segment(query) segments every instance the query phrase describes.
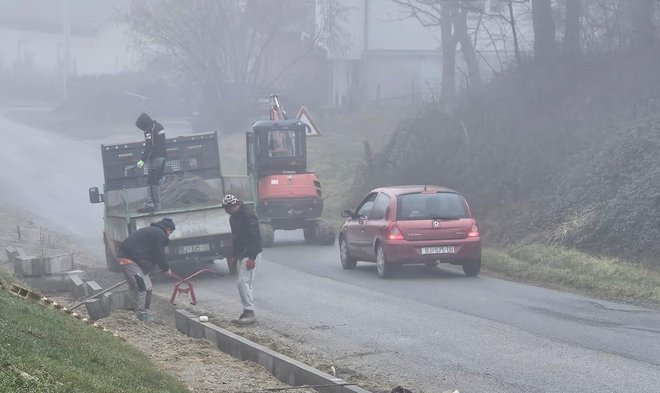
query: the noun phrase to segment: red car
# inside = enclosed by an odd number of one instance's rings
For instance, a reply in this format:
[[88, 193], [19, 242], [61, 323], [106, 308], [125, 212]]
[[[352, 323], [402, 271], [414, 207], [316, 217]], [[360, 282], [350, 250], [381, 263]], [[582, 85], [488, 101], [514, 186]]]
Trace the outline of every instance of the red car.
[[377, 188], [368, 193], [354, 212], [347, 210], [342, 211], [342, 216], [347, 218], [340, 231], [339, 240], [341, 264], [344, 269], [355, 269], [357, 261], [376, 262], [379, 276], [388, 277], [395, 265], [410, 264], [424, 264], [435, 267], [439, 262], [461, 265], [466, 276], [475, 276], [479, 274], [481, 266], [481, 239], [477, 220], [473, 217], [467, 202], [462, 195], [451, 189], [435, 186], [416, 186], [412, 185]]

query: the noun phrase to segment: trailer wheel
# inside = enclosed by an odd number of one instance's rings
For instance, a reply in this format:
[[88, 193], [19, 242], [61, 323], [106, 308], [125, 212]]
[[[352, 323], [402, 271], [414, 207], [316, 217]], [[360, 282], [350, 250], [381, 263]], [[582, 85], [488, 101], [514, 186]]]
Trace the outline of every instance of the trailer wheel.
[[260, 223], [260, 232], [261, 236], [262, 248], [267, 248], [272, 247], [272, 246], [274, 242], [274, 229], [272, 225], [265, 223]]
[[230, 275], [234, 275], [237, 274], [238, 270], [238, 261], [234, 258], [227, 258], [227, 262], [228, 268]]
[[317, 220], [318, 236], [318, 243], [321, 245], [334, 245], [336, 238], [335, 232], [333, 228], [328, 221], [321, 219]]
[[113, 272], [117, 272], [121, 271], [121, 267], [119, 264], [117, 258], [113, 255], [106, 242], [105, 245], [105, 253], [107, 269]]

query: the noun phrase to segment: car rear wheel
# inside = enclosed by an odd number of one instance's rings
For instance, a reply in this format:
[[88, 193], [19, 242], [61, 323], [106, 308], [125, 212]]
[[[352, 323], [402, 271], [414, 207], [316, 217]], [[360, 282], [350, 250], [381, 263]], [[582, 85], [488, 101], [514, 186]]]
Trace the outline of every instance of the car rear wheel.
[[387, 263], [384, 251], [382, 246], [378, 244], [376, 255], [376, 262], [378, 275], [382, 278], [386, 278], [391, 276], [392, 266]]
[[340, 258], [341, 264], [343, 269], [347, 269], [348, 270], [356, 268], [357, 260], [351, 257], [348, 251], [347, 243], [344, 238], [340, 238], [339, 242], [340, 248]]
[[479, 259], [467, 261], [463, 262], [463, 270], [466, 276], [468, 276], [472, 277], [476, 276], [480, 273], [481, 265], [481, 260], [479, 257]]

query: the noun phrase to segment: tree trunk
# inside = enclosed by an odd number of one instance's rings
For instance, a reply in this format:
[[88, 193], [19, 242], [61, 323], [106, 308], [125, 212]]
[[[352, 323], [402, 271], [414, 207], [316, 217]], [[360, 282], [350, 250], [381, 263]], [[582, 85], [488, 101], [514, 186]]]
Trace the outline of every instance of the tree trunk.
[[481, 86], [481, 79], [478, 59], [476, 55], [475, 48], [468, 34], [467, 23], [467, 15], [469, 11], [467, 9], [463, 9], [455, 14], [454, 21], [454, 32], [457, 42], [459, 42], [461, 46], [461, 50], [467, 64], [470, 88], [478, 90]]
[[442, 56], [442, 80], [441, 93], [444, 110], [450, 113], [455, 109], [457, 99], [456, 96], [455, 73], [455, 64], [456, 42], [453, 32], [453, 20], [451, 7], [442, 5], [441, 18], [440, 22], [441, 28]]
[[509, 12], [509, 22], [512, 30], [512, 34], [515, 54], [516, 61], [519, 66], [523, 63], [522, 62], [519, 45], [517, 31], [514, 14], [513, 9], [513, 4], [512, 0], [509, 0], [507, 5]]
[[580, 0], [566, 0], [566, 20], [563, 47], [565, 55], [570, 59], [575, 59], [581, 54], [580, 29], [580, 25], [581, 7]]
[[656, 28], [654, 18], [654, 7], [656, 0], [629, 0], [630, 18], [632, 28], [630, 40], [630, 45], [633, 50], [641, 52], [648, 49], [656, 43], [655, 34]]
[[552, 12], [551, 0], [532, 0], [532, 16], [534, 35], [534, 58], [542, 65], [548, 65], [555, 61], [557, 52], [555, 38], [555, 29]]

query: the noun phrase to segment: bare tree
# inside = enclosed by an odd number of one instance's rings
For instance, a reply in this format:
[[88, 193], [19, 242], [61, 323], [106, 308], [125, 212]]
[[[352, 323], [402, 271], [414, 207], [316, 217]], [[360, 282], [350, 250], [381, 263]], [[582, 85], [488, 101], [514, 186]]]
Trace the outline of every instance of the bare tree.
[[581, 34], [580, 22], [581, 10], [581, 4], [580, 0], [566, 0], [565, 24], [563, 46], [564, 53], [570, 58], [576, 58], [581, 52], [581, 42], [580, 38]]
[[630, 17], [631, 32], [630, 37], [630, 47], [636, 51], [646, 51], [656, 43], [655, 9], [657, 6], [657, 0], [629, 0], [628, 2]]
[[478, 11], [474, 1], [466, 0], [390, 0], [400, 5], [407, 11], [409, 17], [415, 17], [424, 27], [440, 27], [441, 36], [442, 66], [442, 80], [441, 93], [444, 109], [450, 112], [454, 109], [457, 101], [456, 86], [456, 51], [459, 43], [468, 69], [469, 85], [477, 89], [481, 84], [481, 79], [478, 59], [469, 33], [467, 19], [469, 13]]
[[[279, 86], [293, 73], [299, 72], [306, 58], [317, 53], [322, 41], [332, 39], [338, 30], [337, 25], [328, 19], [315, 24], [315, 2], [290, 0], [191, 0], [183, 2], [176, 0], [133, 0], [125, 19], [134, 39], [134, 44], [143, 54], [146, 61], [151, 65], [185, 77], [198, 87], [209, 112], [213, 113], [234, 103], [251, 101]], [[333, 0], [324, 0], [326, 4], [325, 15], [329, 18], [339, 18], [342, 8]], [[311, 19], [311, 24], [303, 24]]]
[[552, 10], [551, 0], [532, 0], [532, 15], [534, 35], [534, 57], [541, 64], [551, 64], [556, 58], [557, 54], [555, 36], [555, 28]]

